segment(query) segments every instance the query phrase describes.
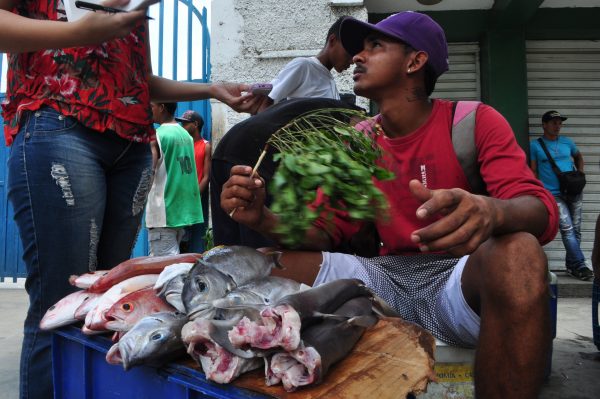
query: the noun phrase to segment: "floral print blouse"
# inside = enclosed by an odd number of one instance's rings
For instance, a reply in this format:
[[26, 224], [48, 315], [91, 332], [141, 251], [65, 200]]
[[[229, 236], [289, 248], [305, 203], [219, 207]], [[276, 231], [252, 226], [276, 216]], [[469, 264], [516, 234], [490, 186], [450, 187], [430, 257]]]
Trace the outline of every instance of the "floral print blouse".
[[[8, 55], [8, 68], [6, 101], [2, 104], [6, 145], [10, 145], [19, 128], [19, 119], [25, 110], [33, 111], [47, 105], [66, 116], [72, 116], [85, 126], [99, 132], [112, 130], [122, 137], [135, 142], [150, 142], [154, 137], [148, 84], [147, 51], [147, 32], [143, 21], [126, 37], [117, 39], [94, 46], [46, 50]], [[29, 18], [66, 21], [63, 0], [19, 0], [13, 12]]]

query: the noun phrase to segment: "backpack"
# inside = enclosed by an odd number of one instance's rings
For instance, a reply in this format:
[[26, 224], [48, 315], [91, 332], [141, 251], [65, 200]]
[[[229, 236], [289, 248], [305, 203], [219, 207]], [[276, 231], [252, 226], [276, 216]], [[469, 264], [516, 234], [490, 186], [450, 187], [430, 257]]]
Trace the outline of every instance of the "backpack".
[[453, 103], [452, 114], [452, 126], [450, 131], [454, 150], [460, 164], [471, 188], [471, 193], [478, 194], [487, 195], [486, 185], [480, 174], [478, 162], [478, 153], [475, 142], [475, 127], [476, 111], [481, 102], [477, 101], [458, 101]]

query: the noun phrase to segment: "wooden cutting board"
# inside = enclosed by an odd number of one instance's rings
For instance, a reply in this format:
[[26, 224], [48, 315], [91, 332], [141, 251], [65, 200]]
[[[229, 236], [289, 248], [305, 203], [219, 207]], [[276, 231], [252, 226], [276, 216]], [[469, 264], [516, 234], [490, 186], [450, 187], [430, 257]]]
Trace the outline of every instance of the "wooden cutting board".
[[299, 398], [303, 399], [324, 398], [364, 398], [368, 397], [381, 399], [392, 398], [405, 398], [410, 392], [417, 393], [425, 390], [427, 383], [436, 377], [433, 370], [434, 360], [435, 340], [431, 334], [417, 325], [395, 318], [383, 318], [373, 327], [367, 330], [350, 354], [337, 364], [332, 367], [320, 385], [305, 387], [290, 393], [285, 391], [282, 385], [269, 387], [265, 385], [264, 370], [257, 370], [242, 375], [232, 383], [236, 386], [241, 387], [280, 399]]

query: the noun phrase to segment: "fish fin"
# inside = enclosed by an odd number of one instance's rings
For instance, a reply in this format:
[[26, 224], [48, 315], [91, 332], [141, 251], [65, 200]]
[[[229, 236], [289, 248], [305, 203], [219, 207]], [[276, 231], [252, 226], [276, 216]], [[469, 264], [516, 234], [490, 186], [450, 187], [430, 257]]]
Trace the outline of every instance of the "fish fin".
[[258, 311], [262, 311], [264, 309], [268, 307], [268, 305], [257, 303], [229, 304], [231, 305], [221, 304], [214, 304], [213, 302], [213, 307], [218, 309], [227, 310], [238, 310], [253, 309]]
[[343, 321], [348, 321], [351, 317], [341, 315], [333, 314], [329, 314], [318, 312], [314, 311], [316, 312], [313, 312], [312, 316], [316, 318], [320, 318], [332, 320]]
[[329, 320], [334, 320], [344, 322], [346, 322], [351, 325], [364, 327], [366, 328], [371, 327], [376, 324], [379, 319], [376, 315], [368, 315], [346, 316], [334, 314], [326, 314], [318, 312], [314, 312], [313, 315], [314, 317], [321, 318]]
[[352, 325], [367, 328], [374, 327], [372, 326], [376, 325], [379, 319], [376, 315], [362, 315], [360, 316], [355, 316], [349, 319], [348, 323]]
[[373, 295], [372, 300], [373, 305], [372, 308], [375, 313], [381, 316], [392, 317], [401, 317], [399, 313], [394, 309], [383, 299], [377, 295]]
[[301, 292], [312, 288], [312, 287], [303, 283], [300, 284], [299, 292]]
[[284, 265], [282, 265], [280, 261], [283, 253], [280, 251], [267, 251], [269, 252], [265, 252], [265, 255], [269, 257], [273, 262], [275, 266], [279, 269], [284, 270], [286, 269]]

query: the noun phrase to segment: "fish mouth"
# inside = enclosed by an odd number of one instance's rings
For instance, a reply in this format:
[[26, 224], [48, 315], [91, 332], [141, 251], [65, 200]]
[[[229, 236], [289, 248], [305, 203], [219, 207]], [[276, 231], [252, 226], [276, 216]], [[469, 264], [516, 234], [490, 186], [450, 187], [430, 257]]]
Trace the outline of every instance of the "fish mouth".
[[194, 309], [190, 312], [187, 312], [188, 320], [192, 320], [196, 318], [205, 318], [209, 317], [210, 313], [214, 311], [214, 307], [210, 304], [206, 304], [205, 306], [201, 306]]
[[106, 359], [107, 363], [114, 365], [123, 365], [124, 370], [128, 370], [130, 367], [129, 361], [129, 357], [126, 352], [122, 352], [120, 348], [119, 343], [115, 343], [109, 350], [106, 355]]

